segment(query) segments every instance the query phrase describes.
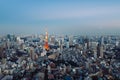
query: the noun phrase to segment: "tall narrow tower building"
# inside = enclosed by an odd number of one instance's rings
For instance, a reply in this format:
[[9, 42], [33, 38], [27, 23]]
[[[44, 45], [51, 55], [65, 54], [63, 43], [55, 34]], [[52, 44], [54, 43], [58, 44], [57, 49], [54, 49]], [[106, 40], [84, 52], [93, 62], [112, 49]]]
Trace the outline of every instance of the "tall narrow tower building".
[[46, 32], [45, 39], [44, 48], [45, 50], [49, 50], [48, 39], [48, 32]]

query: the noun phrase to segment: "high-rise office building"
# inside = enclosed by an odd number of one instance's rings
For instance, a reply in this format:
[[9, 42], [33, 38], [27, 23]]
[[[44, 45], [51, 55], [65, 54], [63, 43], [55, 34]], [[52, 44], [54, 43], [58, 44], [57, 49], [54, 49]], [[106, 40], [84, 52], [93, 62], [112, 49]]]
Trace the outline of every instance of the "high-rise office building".
[[85, 49], [89, 49], [89, 39], [87, 38], [86, 37], [84, 41], [85, 47]]
[[73, 37], [72, 34], [69, 38], [69, 45], [73, 45]]
[[100, 48], [100, 57], [103, 58], [104, 57], [103, 50], [103, 45], [101, 45]]
[[63, 47], [63, 40], [61, 39], [60, 38], [59, 43], [60, 50], [62, 53]]
[[97, 56], [101, 58], [105, 57], [104, 56], [104, 37], [101, 37], [100, 41], [97, 47]]
[[64, 41], [66, 48], [69, 48], [69, 37], [66, 35], [64, 39]]
[[51, 36], [50, 38], [50, 42], [51, 44], [55, 44], [55, 36]]

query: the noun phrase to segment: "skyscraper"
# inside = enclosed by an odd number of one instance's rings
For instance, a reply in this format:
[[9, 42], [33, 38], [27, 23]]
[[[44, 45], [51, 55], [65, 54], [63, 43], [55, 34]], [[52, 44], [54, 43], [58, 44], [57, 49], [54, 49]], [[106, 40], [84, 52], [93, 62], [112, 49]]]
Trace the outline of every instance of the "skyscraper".
[[64, 41], [66, 48], [69, 48], [69, 37], [66, 35], [64, 39]]
[[101, 36], [100, 41], [97, 47], [97, 53], [98, 57], [99, 57], [103, 58], [104, 56], [103, 52], [104, 53], [103, 45], [104, 47], [104, 37], [102, 37]]
[[103, 58], [104, 56], [104, 37], [101, 37], [101, 42], [100, 53], [100, 57]]
[[59, 43], [60, 50], [62, 53], [63, 49], [63, 40], [61, 39], [60, 38]]

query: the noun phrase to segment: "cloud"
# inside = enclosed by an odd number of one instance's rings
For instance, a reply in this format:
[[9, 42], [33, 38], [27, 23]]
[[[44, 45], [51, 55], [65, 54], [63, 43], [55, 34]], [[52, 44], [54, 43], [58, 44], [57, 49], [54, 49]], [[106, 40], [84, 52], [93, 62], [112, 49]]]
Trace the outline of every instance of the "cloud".
[[43, 9], [37, 9], [37, 8], [33, 10], [28, 11], [26, 15], [33, 19], [35, 19], [39, 20], [39, 19], [43, 20], [47, 20], [62, 19], [68, 19], [81, 18], [92, 17], [101, 16], [105, 16], [109, 15], [110, 16], [116, 14], [120, 14], [119, 7], [120, 9], [120, 7], [116, 6], [117, 7], [107, 7], [93, 8], [80, 8], [82, 7], [78, 8], [60, 8], [56, 9], [56, 8], [48, 10], [50, 9], [48, 7], [46, 10], [46, 7], [43, 11]]

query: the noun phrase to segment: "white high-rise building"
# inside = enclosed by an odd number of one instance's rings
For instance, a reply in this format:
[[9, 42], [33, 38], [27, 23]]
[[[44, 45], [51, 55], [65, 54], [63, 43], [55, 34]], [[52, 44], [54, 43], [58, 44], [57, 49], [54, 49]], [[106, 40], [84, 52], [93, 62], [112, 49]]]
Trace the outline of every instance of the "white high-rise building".
[[103, 46], [101, 44], [100, 49], [100, 56], [102, 59], [104, 55], [103, 52]]
[[100, 51], [100, 57], [103, 58], [104, 56], [104, 52], [103, 54], [104, 50], [104, 37], [101, 38]]
[[63, 50], [63, 40], [61, 38], [59, 41], [60, 52], [64, 51]]

